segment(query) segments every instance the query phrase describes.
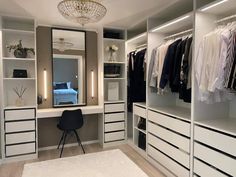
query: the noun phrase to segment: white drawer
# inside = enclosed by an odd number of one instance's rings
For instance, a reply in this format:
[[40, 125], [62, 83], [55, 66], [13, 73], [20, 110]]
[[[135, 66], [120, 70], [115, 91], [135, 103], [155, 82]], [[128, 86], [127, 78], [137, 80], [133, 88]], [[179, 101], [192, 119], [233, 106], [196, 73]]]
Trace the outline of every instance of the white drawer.
[[170, 170], [171, 172], [175, 174], [179, 177], [189, 177], [190, 173], [189, 171], [171, 159], [155, 149], [149, 145], [148, 146], [148, 155], [154, 159], [166, 168]]
[[32, 121], [28, 121], [12, 122], [6, 122], [5, 125], [5, 129], [6, 133], [17, 132], [27, 131], [31, 131], [35, 130], [35, 122], [33, 119]]
[[23, 120], [32, 119], [36, 118], [35, 117], [35, 109], [27, 109], [25, 110], [6, 110], [5, 113], [5, 121]]
[[109, 132], [114, 131], [124, 130], [124, 126], [125, 126], [124, 122], [119, 122], [115, 123], [109, 123], [105, 124], [105, 132]]
[[146, 109], [135, 105], [133, 109], [133, 114], [137, 115], [141, 117], [146, 118], [147, 117], [146, 114]]
[[154, 136], [150, 134], [148, 134], [148, 143], [150, 144], [167, 155], [175, 160], [186, 167], [189, 168], [190, 162], [190, 156], [188, 154], [181, 151], [175, 147], [170, 145], [169, 144]]
[[105, 114], [105, 123], [109, 122], [124, 121], [125, 120], [125, 116], [124, 113], [116, 113], [112, 114]]
[[215, 148], [232, 155], [236, 157], [236, 138], [231, 137], [214, 131], [213, 130], [209, 130], [205, 128], [197, 126], [195, 126], [194, 129], [194, 139], [198, 141], [208, 145]]
[[154, 112], [149, 110], [148, 112], [148, 116], [149, 120], [160, 125], [172, 130], [179, 133], [184, 135], [190, 137], [190, 123], [179, 120], [165, 115]]
[[228, 156], [216, 151], [204, 146], [200, 144], [195, 142], [194, 145], [194, 156], [211, 165], [233, 176], [236, 176], [236, 160]]
[[120, 132], [109, 133], [105, 133], [105, 142], [115, 141], [120, 140], [124, 140], [125, 138], [125, 132], [124, 131], [120, 131]]
[[6, 134], [6, 142], [7, 146], [9, 144], [14, 144], [27, 142], [31, 142], [35, 141], [35, 132], [25, 132], [27, 133], [22, 133], [10, 134]]
[[148, 128], [149, 132], [172, 144], [189, 153], [190, 153], [190, 139], [187, 138], [173, 132], [161, 127], [150, 122], [148, 122]]
[[14, 145], [10, 146], [6, 146], [6, 155], [7, 157], [11, 156], [22, 155], [26, 154], [35, 153], [36, 151], [35, 147], [35, 143], [27, 143], [29, 144]]
[[125, 108], [124, 103], [121, 103], [117, 104], [105, 104], [105, 113], [117, 112], [121, 112], [125, 110]]
[[194, 173], [195, 173], [202, 177], [227, 177], [227, 176], [213, 168], [207, 165], [196, 159], [194, 159]]

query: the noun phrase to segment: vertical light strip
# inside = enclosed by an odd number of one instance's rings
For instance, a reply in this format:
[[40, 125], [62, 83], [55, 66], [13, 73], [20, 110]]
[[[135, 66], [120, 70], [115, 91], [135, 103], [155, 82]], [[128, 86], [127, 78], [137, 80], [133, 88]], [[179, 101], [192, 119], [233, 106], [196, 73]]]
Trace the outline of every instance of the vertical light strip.
[[94, 72], [95, 71], [91, 70], [91, 90], [92, 88], [91, 93], [91, 97], [94, 98]]
[[229, 0], [222, 0], [217, 2], [207, 6], [199, 10], [202, 11], [203, 11], [203, 12], [208, 10], [209, 9], [210, 9], [219, 5], [228, 1]]
[[46, 69], [44, 69], [43, 73], [44, 77], [43, 75], [44, 81], [44, 98], [46, 101], [47, 97], [47, 73]]

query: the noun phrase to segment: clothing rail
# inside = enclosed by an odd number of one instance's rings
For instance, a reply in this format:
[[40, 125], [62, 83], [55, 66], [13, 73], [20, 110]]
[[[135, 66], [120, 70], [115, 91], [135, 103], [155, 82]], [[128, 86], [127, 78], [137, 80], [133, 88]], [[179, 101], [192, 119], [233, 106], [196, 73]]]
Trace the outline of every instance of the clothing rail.
[[173, 38], [179, 36], [190, 33], [194, 32], [193, 31], [193, 29], [189, 29], [189, 30], [184, 31], [171, 35], [164, 38], [165, 40]]
[[215, 23], [219, 23], [224, 22], [230, 20], [234, 18], [236, 18], [236, 13], [235, 15], [229, 16], [219, 20], [215, 21]]

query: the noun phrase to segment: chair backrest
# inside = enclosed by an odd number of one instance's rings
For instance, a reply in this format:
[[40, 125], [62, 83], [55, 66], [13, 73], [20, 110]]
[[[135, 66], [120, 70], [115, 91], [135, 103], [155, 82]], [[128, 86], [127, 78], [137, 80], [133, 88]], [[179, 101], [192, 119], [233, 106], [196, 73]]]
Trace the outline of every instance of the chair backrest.
[[59, 122], [59, 127], [60, 125], [61, 129], [66, 130], [73, 130], [78, 129], [82, 127], [84, 123], [83, 117], [81, 109], [76, 109], [78, 110], [67, 110], [63, 111], [61, 118]]

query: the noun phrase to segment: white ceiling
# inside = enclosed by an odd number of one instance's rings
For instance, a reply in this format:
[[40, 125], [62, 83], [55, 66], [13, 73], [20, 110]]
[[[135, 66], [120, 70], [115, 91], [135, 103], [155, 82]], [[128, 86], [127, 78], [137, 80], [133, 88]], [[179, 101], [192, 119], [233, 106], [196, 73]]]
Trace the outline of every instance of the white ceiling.
[[[149, 16], [158, 12], [164, 9], [170, 5], [179, 1], [184, 1], [182, 0], [102, 0], [103, 5], [105, 5], [108, 11], [106, 15], [99, 23], [86, 25], [88, 26], [86, 27], [93, 28], [99, 25], [123, 28], [128, 28], [133, 26], [137, 24], [142, 21]], [[79, 27], [79, 25], [75, 23], [69, 21], [63, 18], [59, 13], [57, 9], [57, 4], [62, 0], [0, 0], [0, 13], [7, 14], [26, 16], [31, 16], [37, 19], [38, 24], [45, 25], [62, 26], [75, 27]]]

